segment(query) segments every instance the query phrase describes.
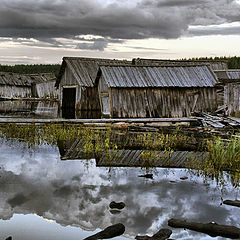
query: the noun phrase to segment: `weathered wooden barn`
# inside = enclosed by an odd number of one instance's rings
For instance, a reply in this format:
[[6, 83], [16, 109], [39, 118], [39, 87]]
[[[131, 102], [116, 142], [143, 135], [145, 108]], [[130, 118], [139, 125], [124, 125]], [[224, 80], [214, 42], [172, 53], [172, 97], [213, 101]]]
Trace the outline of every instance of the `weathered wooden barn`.
[[0, 98], [10, 98], [8, 99], [15, 98], [30, 98], [32, 95], [32, 88], [31, 90], [32, 85], [32, 81], [30, 77], [25, 75], [13, 73], [0, 72]]
[[56, 84], [60, 91], [60, 97], [62, 112], [62, 116], [66, 118], [98, 118], [101, 116], [99, 99], [98, 94], [98, 90], [94, 83], [96, 78], [100, 63], [101, 64], [109, 64], [113, 65], [126, 64], [131, 64], [131, 61], [106, 59], [91, 58], [71, 57], [64, 57], [62, 63], [59, 75]]
[[190, 116], [192, 112], [203, 111], [212, 111], [217, 109], [217, 95], [214, 86], [217, 81], [216, 77], [210, 68], [206, 65], [198, 66], [136, 66], [116, 66], [107, 65], [100, 66], [96, 80], [96, 84], [98, 85], [101, 110], [102, 116], [114, 118], [119, 118], [174, 117], [185, 117]]
[[181, 66], [184, 64], [185, 66], [198, 65], [207, 65], [213, 70], [224, 70], [228, 69], [228, 66], [226, 61], [220, 60], [216, 61], [218, 60], [174, 60], [156, 59], [151, 59], [137, 58], [133, 58], [132, 61], [133, 65], [144, 65], [144, 66], [148, 65], [152, 65], [167, 66], [165, 65], [172, 66]]
[[22, 99], [30, 98], [53, 99], [57, 99], [59, 94], [55, 87], [56, 78], [55, 78], [54, 74], [49, 73], [43, 74], [19, 74], [15, 73], [1, 72], [0, 75], [0, 98], [5, 99]]
[[240, 117], [240, 69], [235, 70], [231, 69], [228, 70], [216, 71], [215, 72], [215, 73], [218, 79], [218, 84], [224, 88], [224, 104], [228, 111], [227, 111], [229, 116], [231, 116]]

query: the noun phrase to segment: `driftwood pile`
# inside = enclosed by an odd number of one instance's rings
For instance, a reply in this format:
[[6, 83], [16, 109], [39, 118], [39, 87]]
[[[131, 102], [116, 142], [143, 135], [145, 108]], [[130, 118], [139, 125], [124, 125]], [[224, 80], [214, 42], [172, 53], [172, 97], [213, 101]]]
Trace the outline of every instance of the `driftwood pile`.
[[231, 117], [226, 117], [219, 115], [214, 115], [202, 112], [203, 113], [198, 113], [196, 117], [202, 124], [203, 126], [207, 127], [209, 126], [215, 128], [233, 127], [240, 127], [240, 119]]

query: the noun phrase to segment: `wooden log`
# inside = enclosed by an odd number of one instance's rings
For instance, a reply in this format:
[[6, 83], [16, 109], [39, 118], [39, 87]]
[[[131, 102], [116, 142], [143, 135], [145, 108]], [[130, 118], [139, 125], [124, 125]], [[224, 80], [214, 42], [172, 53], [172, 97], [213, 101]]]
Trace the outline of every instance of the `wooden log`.
[[213, 237], [220, 236], [228, 238], [236, 239], [240, 238], [240, 229], [236, 227], [232, 226], [224, 225], [219, 225], [216, 223], [202, 223], [192, 222], [188, 222], [185, 220], [171, 219], [168, 221], [168, 225], [175, 228], [186, 228], [190, 230], [193, 230], [198, 232], [205, 233]]
[[169, 229], [161, 229], [151, 237], [147, 235], [143, 236], [136, 236], [135, 239], [140, 240], [164, 240], [169, 238], [172, 233], [173, 232]]
[[225, 200], [223, 203], [227, 205], [236, 206], [236, 207], [240, 207], [240, 201], [238, 200]]
[[112, 225], [106, 228], [102, 231], [98, 233], [88, 237], [83, 240], [92, 240], [105, 239], [109, 239], [122, 235], [125, 231], [125, 226], [123, 224], [119, 223], [118, 224]]

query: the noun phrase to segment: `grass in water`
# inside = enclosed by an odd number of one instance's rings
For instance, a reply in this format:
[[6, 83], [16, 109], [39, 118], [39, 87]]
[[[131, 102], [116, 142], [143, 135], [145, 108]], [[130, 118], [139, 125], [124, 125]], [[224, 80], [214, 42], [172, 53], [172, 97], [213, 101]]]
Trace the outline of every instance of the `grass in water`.
[[207, 141], [207, 152], [205, 160], [198, 163], [195, 159], [188, 167], [192, 169], [198, 169], [198, 174], [202, 175], [206, 178], [216, 179], [217, 183], [223, 184], [225, 180], [223, 179], [226, 177], [231, 180], [233, 186], [239, 187], [240, 183], [240, 138], [233, 137], [228, 140], [224, 140], [220, 138], [213, 139]]
[[[72, 144], [77, 141], [81, 141], [77, 150], [87, 154], [107, 154], [110, 159], [116, 160], [118, 153], [121, 149], [143, 149], [142, 159], [147, 165], [151, 166], [151, 162], [159, 159], [163, 156], [155, 151], [163, 151], [167, 156], [171, 156], [173, 151], [182, 150], [181, 147], [185, 147], [189, 143], [197, 140], [192, 136], [186, 136], [180, 133], [178, 128], [174, 133], [166, 134], [161, 132], [143, 133], [124, 133], [115, 131], [110, 128], [96, 128], [84, 127], [80, 125], [56, 124], [37, 125], [35, 124], [4, 124], [0, 126], [0, 137], [8, 139], [15, 139], [26, 142], [29, 147], [42, 144], [57, 145], [61, 142]], [[190, 169], [197, 169], [199, 173], [207, 177], [216, 178], [219, 183], [224, 177], [224, 172], [226, 171], [234, 186], [239, 186], [240, 178], [240, 138], [233, 137], [227, 141], [224, 141], [220, 138], [212, 139], [205, 141], [207, 146], [203, 147], [201, 142], [196, 150], [203, 150], [207, 152], [205, 159], [201, 162], [198, 158], [193, 160], [186, 166]]]

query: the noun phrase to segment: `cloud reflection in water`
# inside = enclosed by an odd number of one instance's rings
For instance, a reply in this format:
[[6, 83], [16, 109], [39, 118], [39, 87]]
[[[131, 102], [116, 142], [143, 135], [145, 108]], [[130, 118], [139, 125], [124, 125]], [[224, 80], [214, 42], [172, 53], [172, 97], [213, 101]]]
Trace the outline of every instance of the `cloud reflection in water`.
[[[195, 221], [204, 222], [214, 221], [220, 224], [234, 225], [240, 228], [239, 219], [240, 213], [238, 209], [229, 206], [221, 205], [221, 193], [213, 181], [206, 185], [202, 179], [195, 176], [191, 176], [183, 169], [162, 169], [158, 168], [153, 170], [154, 180], [138, 178], [138, 175], [143, 174], [146, 170], [138, 168], [100, 168], [95, 166], [95, 160], [83, 160], [61, 161], [57, 147], [49, 146], [38, 146], [28, 150], [24, 142], [13, 141], [6, 141], [2, 138], [0, 148], [0, 161], [1, 167], [0, 176], [0, 218], [4, 220], [11, 219], [14, 214], [36, 214], [50, 220], [54, 220], [63, 226], [75, 226], [85, 230], [93, 231], [99, 228], [103, 229], [110, 225], [121, 222], [126, 226], [125, 236], [133, 238], [138, 234], [151, 234], [161, 227], [167, 227], [167, 220], [171, 218], [184, 218]], [[189, 239], [194, 235], [194, 239], [213, 239], [207, 236], [188, 231], [173, 229], [173, 238], [180, 239]], [[124, 201], [127, 206], [118, 214], [111, 214], [108, 206], [111, 201]], [[223, 192], [223, 198], [235, 198], [237, 190], [232, 188], [229, 182]], [[184, 175], [189, 177], [187, 181], [179, 180]]]

